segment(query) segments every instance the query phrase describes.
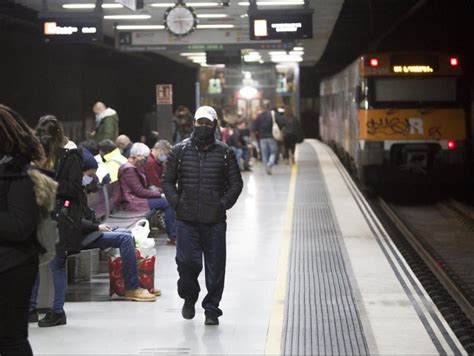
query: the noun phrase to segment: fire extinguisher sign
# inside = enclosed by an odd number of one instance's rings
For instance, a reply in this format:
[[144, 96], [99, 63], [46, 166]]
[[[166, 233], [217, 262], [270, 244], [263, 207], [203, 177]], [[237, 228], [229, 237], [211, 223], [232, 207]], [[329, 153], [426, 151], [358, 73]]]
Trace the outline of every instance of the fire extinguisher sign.
[[156, 101], [157, 105], [171, 105], [173, 104], [172, 97], [172, 85], [170, 84], [162, 84], [156, 86]]

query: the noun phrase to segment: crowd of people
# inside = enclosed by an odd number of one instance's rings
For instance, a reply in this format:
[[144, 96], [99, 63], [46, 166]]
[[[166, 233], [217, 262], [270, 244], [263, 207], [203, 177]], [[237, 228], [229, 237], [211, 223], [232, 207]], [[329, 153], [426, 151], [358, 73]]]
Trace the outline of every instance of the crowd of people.
[[[67, 318], [64, 308], [67, 285], [66, 268], [68, 256], [90, 248], [106, 249], [111, 247], [120, 249], [125, 288], [125, 300], [153, 302], [162, 291], [141, 289], [139, 284], [134, 239], [130, 230], [113, 228], [97, 219], [94, 212], [88, 205], [87, 194], [100, 184], [110, 184], [118, 181], [121, 189], [122, 206], [125, 210], [145, 212], [149, 219], [159, 210], [164, 214], [168, 245], [176, 245], [176, 260], [179, 274], [178, 292], [183, 301], [182, 316], [186, 319], [193, 319], [200, 288], [198, 278], [202, 265], [202, 255], [206, 266], [206, 285], [208, 292], [202, 304], [206, 316], [205, 325], [218, 325], [222, 311], [219, 307], [224, 287], [225, 257], [226, 211], [234, 205], [242, 190], [243, 184], [234, 150], [216, 139], [217, 115], [214, 109], [208, 106], [200, 107], [196, 112], [187, 133], [181, 132], [181, 142], [172, 147], [168, 141], [160, 140], [151, 148], [140, 142], [134, 143], [127, 137], [119, 134], [117, 112], [99, 101], [93, 108], [96, 118], [96, 127], [90, 139], [77, 144], [65, 137], [60, 120], [52, 115], [42, 116], [33, 130], [13, 109], [0, 105], [0, 284], [7, 287], [0, 290], [0, 352], [1, 356], [33, 354], [28, 339], [28, 322], [37, 322], [41, 328], [67, 324]], [[36, 308], [40, 280], [38, 270], [39, 259], [46, 251], [40, 238], [40, 227], [46, 219], [54, 222], [49, 239], [54, 239], [54, 254], [48, 265], [53, 277], [54, 295], [50, 311], [40, 319]], [[55, 189], [45, 189], [41, 182], [49, 182]]]
[[[183, 300], [182, 316], [186, 319], [193, 319], [200, 289], [198, 277], [203, 267], [202, 256], [205, 264], [207, 294], [202, 303], [206, 318], [205, 325], [218, 325], [222, 311], [219, 307], [224, 287], [226, 256], [226, 211], [234, 205], [244, 186], [240, 171], [251, 171], [251, 156], [261, 160], [270, 175], [281, 154], [284, 162], [294, 164], [295, 144], [300, 141], [301, 130], [292, 110], [288, 105], [282, 112], [265, 107], [250, 123], [239, 121], [231, 125], [220, 118], [212, 107], [202, 106], [193, 114], [183, 106], [179, 106], [172, 121], [173, 131], [172, 143], [159, 139], [151, 148], [140, 142], [133, 143], [126, 135], [119, 135], [119, 119], [116, 111], [99, 102], [93, 106], [96, 125], [88, 140], [77, 144], [65, 137], [60, 119], [52, 115], [42, 116], [32, 130], [17, 112], [0, 104], [0, 284], [11, 288], [2, 288], [0, 294], [0, 355], [31, 355], [28, 339], [28, 322], [37, 322], [41, 328], [67, 324], [67, 318], [64, 308], [67, 285], [66, 269], [68, 256], [90, 248], [116, 248], [120, 251], [125, 289], [125, 300], [151, 302], [162, 293], [159, 289], [147, 290], [139, 286], [134, 236], [130, 230], [113, 228], [99, 220], [88, 204], [87, 194], [106, 184], [120, 184], [123, 210], [142, 212], [150, 220], [158, 211], [163, 215], [168, 245], [176, 246], [176, 261], [179, 274], [178, 293]], [[37, 299], [39, 287], [38, 259], [46, 250], [40, 241], [40, 227], [46, 216], [55, 224], [49, 235], [56, 235], [54, 253], [48, 264], [53, 277], [54, 295], [50, 311], [40, 320], [37, 309]], [[275, 135], [275, 125], [282, 134]]]

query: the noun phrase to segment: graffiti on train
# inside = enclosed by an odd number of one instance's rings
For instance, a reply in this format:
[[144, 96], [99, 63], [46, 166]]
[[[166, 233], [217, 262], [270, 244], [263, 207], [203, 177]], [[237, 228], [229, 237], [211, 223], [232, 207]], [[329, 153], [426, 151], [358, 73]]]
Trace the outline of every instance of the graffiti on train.
[[[367, 121], [367, 133], [371, 135], [402, 135], [407, 136], [418, 135], [425, 136], [425, 131], [424, 122], [422, 118], [414, 117], [409, 118], [389, 117], [384, 117], [382, 118], [372, 118]], [[428, 136], [433, 137], [442, 137], [441, 127], [437, 126], [438, 127], [430, 127], [427, 131]]]

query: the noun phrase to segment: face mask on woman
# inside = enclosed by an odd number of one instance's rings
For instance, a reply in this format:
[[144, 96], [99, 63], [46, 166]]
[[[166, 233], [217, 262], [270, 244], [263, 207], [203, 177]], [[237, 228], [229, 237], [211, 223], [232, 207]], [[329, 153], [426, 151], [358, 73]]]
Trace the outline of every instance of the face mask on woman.
[[158, 156], [158, 160], [161, 162], [163, 162], [167, 161], [167, 155], [163, 154], [162, 154]]

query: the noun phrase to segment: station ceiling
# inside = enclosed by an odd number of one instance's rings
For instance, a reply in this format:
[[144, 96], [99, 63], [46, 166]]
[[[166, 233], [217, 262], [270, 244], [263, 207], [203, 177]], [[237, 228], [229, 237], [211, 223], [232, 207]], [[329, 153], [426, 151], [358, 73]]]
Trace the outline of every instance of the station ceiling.
[[[208, 41], [212, 42], [212, 38], [224, 36], [228, 39], [226, 43], [238, 42], [244, 42], [243, 38], [248, 38], [249, 24], [247, 15], [248, 7], [246, 0], [230, 0], [228, 6], [224, 6], [222, 0], [190, 0], [184, 2], [194, 8], [199, 20], [198, 28], [188, 36], [181, 38], [166, 34], [166, 29], [152, 30], [160, 33], [165, 42], [177, 44], [202, 43]], [[313, 20], [313, 39], [298, 40], [294, 45], [303, 49], [303, 54], [295, 54], [301, 57], [301, 66], [312, 66], [320, 60], [325, 50], [344, 2], [343, 0], [309, 0], [309, 7], [314, 9]], [[114, 38], [117, 26], [132, 25], [163, 25], [165, 11], [174, 4], [175, 0], [145, 0], [143, 9], [135, 12], [118, 4], [113, 0], [104, 0], [103, 12], [106, 17], [103, 22], [105, 35]], [[51, 12], [83, 14], [92, 11], [96, 0], [47, 0], [47, 10]], [[259, 0], [257, 3], [260, 9], [278, 9], [283, 12], [287, 9], [303, 8], [304, 0]], [[170, 51], [168, 46], [167, 50], [156, 52], [180, 62], [193, 65], [192, 57], [180, 55], [181, 51]], [[14, 0], [14, 2], [39, 12], [44, 10], [44, 0]], [[260, 62], [271, 62], [275, 50], [265, 50], [260, 48], [256, 51]], [[116, 16], [118, 15], [147, 15], [147, 19], [109, 19], [108, 16]], [[255, 49], [256, 44], [248, 40], [248, 50]], [[217, 27], [224, 25], [229, 28], [201, 28], [210, 25]], [[76, 5], [81, 5], [88, 8], [84, 9], [70, 8]], [[282, 3], [277, 5], [269, 5], [272, 3]]]

